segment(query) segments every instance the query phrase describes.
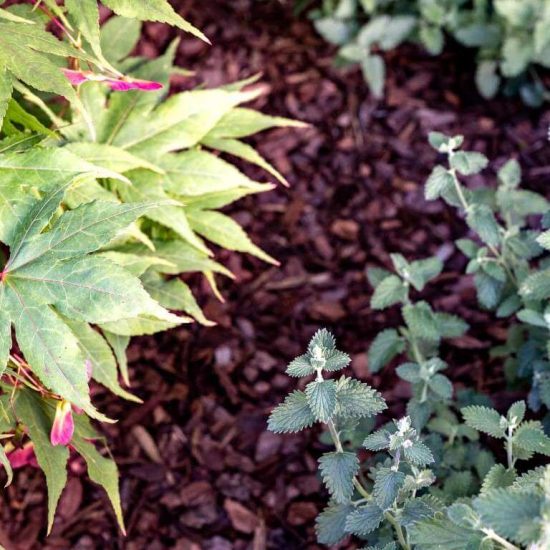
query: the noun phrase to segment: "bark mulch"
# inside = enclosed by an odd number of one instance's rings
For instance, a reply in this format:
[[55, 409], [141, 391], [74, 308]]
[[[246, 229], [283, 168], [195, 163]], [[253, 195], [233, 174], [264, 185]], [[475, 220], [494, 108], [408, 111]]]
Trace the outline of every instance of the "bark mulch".
[[[465, 263], [452, 241], [468, 233], [463, 221], [439, 203], [425, 203], [422, 185], [437, 157], [425, 140], [430, 129], [464, 134], [467, 146], [490, 156], [494, 169], [512, 155], [522, 162], [526, 187], [540, 190], [550, 174], [550, 151], [547, 140], [549, 112], [529, 110], [513, 99], [483, 101], [474, 90], [472, 56], [455, 47], [436, 59], [411, 46], [388, 54], [387, 96], [382, 102], [372, 99], [357, 70], [342, 72], [332, 68], [332, 49], [321, 41], [307, 20], [296, 20], [282, 3], [253, 0], [179, 1], [180, 12], [205, 31], [214, 44], [211, 48], [185, 37], [179, 47], [179, 63], [198, 72], [193, 81], [176, 78], [181, 89], [201, 80], [212, 86], [263, 72], [261, 84], [267, 94], [254, 105], [269, 113], [292, 117], [311, 123], [307, 130], [275, 130], [254, 140], [260, 151], [288, 177], [292, 186], [243, 201], [230, 210], [257, 243], [281, 261], [281, 267], [271, 267], [251, 258], [225, 252], [219, 256], [237, 275], [237, 282], [221, 281], [226, 303], [218, 302], [199, 278], [190, 278], [209, 317], [218, 323], [215, 328], [187, 327], [150, 338], [136, 339], [129, 352], [134, 391], [145, 401], [142, 406], [125, 403], [98, 390], [97, 405], [121, 422], [104, 430], [121, 471], [121, 489], [129, 536], [120, 535], [104, 495], [82, 475], [82, 464], [74, 462], [51, 537], [45, 538], [45, 485], [43, 476], [33, 469], [22, 470], [2, 496], [0, 542], [7, 550], [124, 548], [130, 550], [174, 548], [178, 550], [315, 549], [314, 518], [326, 500], [315, 471], [317, 458], [324, 448], [315, 432], [281, 437], [265, 432], [267, 414], [297, 383], [283, 375], [287, 362], [302, 351], [316, 329], [327, 326], [337, 334], [341, 348], [353, 354], [353, 374], [382, 390], [393, 411], [401, 413], [408, 391], [391, 373], [369, 374], [364, 350], [378, 331], [399, 322], [398, 311], [372, 312], [369, 306], [371, 291], [365, 277], [366, 266], [390, 266], [389, 253], [400, 252], [412, 260], [436, 254], [446, 262], [445, 274], [422, 295], [437, 307], [463, 316], [473, 327], [468, 335], [443, 347], [453, 380], [506, 400], [500, 363], [488, 357], [488, 347], [504, 340], [507, 326], [478, 311], [471, 280], [461, 274]], [[141, 53], [154, 56], [175, 35], [163, 25], [149, 25], [140, 47]], [[491, 169], [472, 183], [495, 180]], [[251, 177], [266, 178], [263, 173], [247, 169]]]

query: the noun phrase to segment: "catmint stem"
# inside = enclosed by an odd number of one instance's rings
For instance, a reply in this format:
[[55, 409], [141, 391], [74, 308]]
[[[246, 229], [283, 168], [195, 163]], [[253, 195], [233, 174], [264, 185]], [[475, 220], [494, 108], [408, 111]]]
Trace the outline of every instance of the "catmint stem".
[[512, 426], [509, 426], [506, 438], [506, 446], [507, 458], [508, 470], [510, 470], [514, 467], [513, 450], [513, 430]]
[[384, 515], [387, 521], [391, 524], [395, 531], [398, 539], [398, 541], [403, 550], [411, 550], [410, 546], [407, 541], [401, 526], [397, 521], [393, 515], [388, 511], [384, 513]]
[[[511, 268], [499, 250], [494, 245], [487, 244], [487, 246], [505, 270], [513, 283], [517, 288], [519, 285], [517, 279]], [[457, 194], [464, 210], [468, 211], [469, 205], [459, 180], [456, 174], [456, 170], [450, 167], [449, 172], [452, 176]], [[454, 154], [454, 152], [450, 151], [448, 156], [450, 160]]]
[[[344, 450], [337, 431], [333, 420], [330, 418], [326, 424], [329, 430], [331, 437], [336, 448], [337, 452], [343, 452]], [[353, 478], [353, 484], [356, 489], [361, 496], [366, 499], [370, 501], [371, 496], [368, 492], [362, 485], [356, 477]]]
[[520, 550], [520, 548], [510, 543], [496, 533], [491, 529], [482, 528], [481, 531], [486, 534], [488, 538], [500, 544], [504, 549], [509, 550]]

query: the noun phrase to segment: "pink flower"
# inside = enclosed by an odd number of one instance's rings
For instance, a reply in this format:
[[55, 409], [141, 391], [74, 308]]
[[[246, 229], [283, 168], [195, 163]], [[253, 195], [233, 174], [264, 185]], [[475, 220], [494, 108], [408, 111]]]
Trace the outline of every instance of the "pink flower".
[[79, 71], [67, 69], [61, 69], [72, 85], [79, 85], [88, 81], [92, 81], [104, 83], [109, 86], [112, 90], [119, 91], [125, 91], [137, 89], [144, 91], [156, 91], [164, 86], [159, 82], [136, 79], [127, 76], [117, 77], [110, 77], [102, 74], [98, 74], [91, 71]]
[[34, 450], [34, 446], [32, 442], [27, 442], [23, 447], [15, 449], [8, 453], [7, 457], [13, 469], [17, 469], [28, 465], [34, 467], [38, 467], [38, 465], [35, 454]]
[[72, 413], [72, 407], [70, 402], [64, 400], [58, 402], [55, 416], [50, 435], [50, 440], [52, 445], [60, 445], [67, 446], [70, 442], [74, 433], [74, 421]]

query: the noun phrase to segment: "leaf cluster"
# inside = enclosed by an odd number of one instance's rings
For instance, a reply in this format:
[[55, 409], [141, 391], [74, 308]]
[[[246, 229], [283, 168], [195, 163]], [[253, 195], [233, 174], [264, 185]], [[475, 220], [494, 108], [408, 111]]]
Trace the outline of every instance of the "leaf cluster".
[[339, 46], [338, 61], [343, 64], [359, 64], [373, 94], [379, 97], [383, 94], [385, 75], [385, 64], [381, 53], [395, 48], [403, 43], [412, 41], [420, 44], [433, 56], [441, 54], [448, 36], [474, 51], [477, 61], [475, 81], [480, 94], [486, 98], [493, 98], [501, 88], [507, 94], [519, 93], [527, 105], [539, 106], [549, 95], [539, 78], [532, 78], [532, 72], [549, 67], [550, 51], [550, 3], [546, 0], [497, 0], [470, 2], [446, 0], [322, 0], [309, 10], [318, 32], [328, 41]]

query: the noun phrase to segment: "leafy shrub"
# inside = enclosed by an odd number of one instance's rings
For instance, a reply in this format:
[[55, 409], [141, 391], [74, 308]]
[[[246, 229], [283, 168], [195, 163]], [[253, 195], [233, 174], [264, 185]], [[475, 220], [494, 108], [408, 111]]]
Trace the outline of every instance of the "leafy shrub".
[[[322, 440], [335, 446], [335, 451], [324, 454], [319, 461], [320, 474], [332, 499], [317, 520], [318, 541], [331, 546], [350, 534], [367, 541], [369, 548], [421, 550], [487, 548], [547, 548], [550, 541], [550, 466], [526, 470], [520, 464], [538, 454], [550, 457], [550, 441], [540, 420], [526, 419], [527, 407], [524, 401], [515, 402], [504, 415], [494, 410], [490, 399], [466, 389], [456, 392], [447, 374], [451, 368], [438, 354], [443, 339], [461, 337], [470, 327], [458, 316], [434, 310], [427, 302], [414, 296], [443, 271], [442, 261], [435, 257], [409, 262], [401, 254], [392, 254], [393, 271], [371, 267], [366, 274], [374, 290], [370, 304], [375, 311], [399, 305], [403, 324], [380, 331], [368, 349], [368, 366], [374, 374], [397, 358], [404, 360], [396, 369], [397, 376], [411, 385], [405, 417], [382, 424], [376, 431], [375, 418], [387, 408], [381, 395], [365, 383], [343, 376], [337, 380], [327, 377], [349, 365], [349, 357], [336, 349], [334, 337], [324, 329], [314, 336], [306, 354], [291, 362], [286, 373], [295, 377], [316, 376], [302, 391], [294, 391], [270, 416], [269, 429], [278, 433], [295, 432], [322, 422], [329, 430]], [[462, 212], [469, 227], [479, 240], [461, 239], [456, 244], [469, 259], [467, 272], [473, 275], [481, 309], [494, 310], [497, 317], [518, 319], [511, 324], [507, 343], [492, 350], [493, 356], [502, 357], [508, 382], [515, 384], [526, 378], [532, 381], [527, 403], [537, 413], [548, 401], [550, 361], [548, 309], [550, 294], [548, 267], [548, 201], [537, 193], [519, 188], [521, 174], [518, 162], [510, 160], [497, 171], [498, 187], [467, 188], [460, 179], [479, 173], [489, 164], [487, 158], [479, 153], [460, 150], [464, 137], [431, 133], [430, 144], [449, 161], [434, 168], [424, 188], [427, 200], [442, 199]], [[502, 441], [502, 448], [486, 445], [480, 434]], [[365, 462], [361, 464], [356, 453], [361, 448], [370, 451]], [[542, 215], [542, 230], [533, 229]]]
[[[286, 180], [242, 138], [275, 126], [299, 126], [291, 120], [268, 116], [242, 106], [258, 95], [243, 89], [252, 79], [214, 90], [201, 89], [167, 96], [170, 75], [179, 71], [173, 64], [177, 41], [171, 44], [164, 55], [153, 60], [130, 56], [141, 33], [141, 20], [164, 21], [205, 39], [203, 34], [177, 15], [165, 0], [142, 2], [102, 0], [115, 14], [100, 31], [98, 5], [95, 0], [57, 2], [46, 0], [36, 5], [15, 5], [0, 11], [0, 237], [4, 267], [0, 274], [0, 429], [5, 443], [0, 448], [0, 460], [12, 480], [12, 468], [32, 464], [44, 470], [48, 487], [48, 531], [52, 527], [56, 506], [67, 480], [66, 466], [73, 452], [84, 457], [90, 478], [105, 488], [123, 530], [116, 464], [101, 453], [102, 442], [88, 419], [113, 422], [91, 403], [90, 381], [97, 382], [124, 399], [140, 402], [130, 391], [125, 351], [131, 336], [155, 333], [193, 320], [211, 326], [180, 274], [201, 271], [219, 297], [215, 275], [233, 276], [230, 271], [216, 260], [206, 240], [227, 249], [250, 253], [270, 263], [276, 261], [250, 241], [243, 229], [219, 209], [245, 196], [269, 190], [274, 185], [253, 181], [218, 153], [241, 158], [266, 170], [280, 182]], [[49, 32], [51, 21], [64, 40]]]
[[[358, 537], [373, 549], [434, 550], [438, 549], [501, 548], [512, 550], [521, 547], [546, 548], [549, 540], [550, 482], [550, 467], [539, 467], [521, 474], [516, 471], [517, 461], [530, 459], [536, 452], [550, 457], [550, 440], [538, 421], [524, 419], [527, 405], [522, 401], [515, 402], [503, 416], [489, 406], [471, 404], [460, 409], [465, 423], [460, 422], [452, 410], [459, 403], [451, 401], [452, 388], [446, 378], [436, 371], [446, 367], [441, 360], [414, 358], [414, 350], [409, 350], [411, 361], [400, 366], [397, 373], [411, 383], [414, 397], [409, 404], [410, 412], [419, 420], [416, 405], [425, 403], [437, 410], [437, 414], [421, 429], [409, 415], [383, 424], [375, 431], [367, 420], [382, 412], [387, 406], [380, 394], [366, 384], [344, 375], [337, 380], [324, 377], [349, 365], [349, 357], [336, 349], [333, 335], [322, 329], [311, 340], [307, 354], [299, 357], [288, 366], [287, 374], [298, 377], [314, 375], [303, 391], [295, 391], [271, 413], [268, 428], [277, 433], [297, 432], [319, 422], [327, 427], [335, 450], [322, 455], [319, 461], [319, 472], [330, 495], [330, 503], [317, 518], [316, 529], [319, 542], [329, 545], [336, 544], [350, 534]], [[478, 445], [479, 432], [502, 441], [506, 457], [505, 464], [496, 462], [493, 454]], [[370, 452], [367, 460], [362, 464], [352, 443], [347, 449], [342, 438], [351, 431], [367, 432], [360, 446]], [[404, 329], [405, 339], [409, 344], [411, 336]], [[469, 397], [468, 402], [476, 403], [476, 397]]]
[[550, 2], [546, 0], [475, 0], [471, 2], [460, 0], [322, 0], [311, 13], [318, 31], [328, 41], [339, 46], [338, 57], [342, 63], [359, 63], [374, 96], [382, 97], [385, 77], [385, 64], [380, 52], [391, 50], [407, 41], [419, 42], [431, 55], [438, 55], [443, 51], [447, 35], [469, 48], [476, 48], [477, 68], [475, 78], [478, 90], [484, 98], [493, 98], [501, 87], [507, 94], [519, 92], [526, 104], [538, 106], [548, 97], [548, 91], [536, 74], [539, 67], [550, 67]]

